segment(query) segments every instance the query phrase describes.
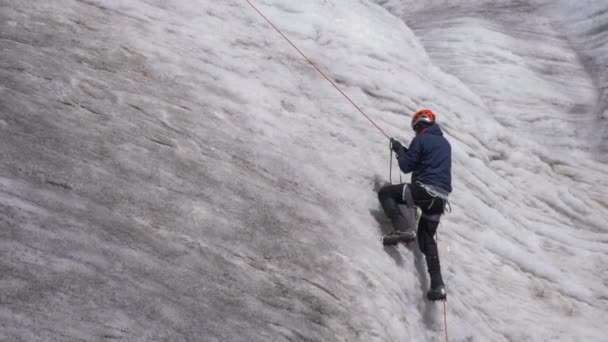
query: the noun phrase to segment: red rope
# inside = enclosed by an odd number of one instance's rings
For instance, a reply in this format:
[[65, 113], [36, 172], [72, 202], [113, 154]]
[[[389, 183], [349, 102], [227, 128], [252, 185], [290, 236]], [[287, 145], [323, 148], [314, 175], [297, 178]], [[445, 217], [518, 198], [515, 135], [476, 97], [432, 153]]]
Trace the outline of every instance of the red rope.
[[390, 137], [372, 120], [370, 116], [363, 111], [353, 100], [340, 89], [331, 78], [324, 73], [320, 68], [316, 66], [314, 62], [309, 58], [293, 43], [283, 34], [281, 30], [276, 27], [262, 12], [258, 10], [254, 4], [249, 0], [245, 0], [266, 22], [273, 28], [311, 65], [339, 92], [364, 116], [387, 138]]
[[[444, 324], [445, 338], [446, 342], [450, 341], [449, 340], [448, 333], [447, 314], [447, 301], [446, 299], [443, 303], [443, 308]], [[437, 252], [439, 258], [439, 235], [437, 230], [436, 234]]]
[[446, 342], [450, 341], [449, 340], [448, 335], [447, 316], [447, 312], [446, 314], [447, 307], [446, 309], [447, 303], [447, 301], [444, 301], [443, 306], [444, 304], [444, 322], [445, 334]]

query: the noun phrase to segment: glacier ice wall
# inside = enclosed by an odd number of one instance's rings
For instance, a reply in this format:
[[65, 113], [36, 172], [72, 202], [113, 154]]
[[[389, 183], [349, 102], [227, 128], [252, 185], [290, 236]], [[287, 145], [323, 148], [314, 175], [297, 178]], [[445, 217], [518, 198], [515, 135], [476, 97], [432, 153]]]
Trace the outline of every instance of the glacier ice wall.
[[[26, 1], [6, 0], [0, 3], [0, 224], [0, 338], [10, 340], [43, 340], [368, 341], [431, 341], [443, 337], [442, 306], [423, 301], [426, 282], [423, 259], [414, 247], [382, 248], [378, 240], [385, 225], [374, 191], [388, 177], [388, 143], [243, 1], [81, 0]], [[407, 142], [412, 137], [407, 125], [410, 112], [423, 106], [433, 108], [454, 147], [453, 212], [445, 217], [439, 232], [442, 262], [449, 293], [448, 322], [452, 341], [599, 340], [607, 323], [608, 171], [606, 164], [606, 51], [608, 7], [601, 2], [453, 1], [447, 7], [443, 1], [292, 1], [260, 0], [254, 2], [390, 134]]]

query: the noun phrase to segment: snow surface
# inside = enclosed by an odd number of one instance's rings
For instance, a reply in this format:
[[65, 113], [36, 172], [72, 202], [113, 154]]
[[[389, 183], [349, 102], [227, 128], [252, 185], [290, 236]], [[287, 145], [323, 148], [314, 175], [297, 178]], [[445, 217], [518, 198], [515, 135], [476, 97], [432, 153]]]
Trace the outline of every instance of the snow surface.
[[[97, 340], [238, 341], [435, 341], [444, 339], [443, 306], [423, 300], [428, 285], [423, 256], [414, 247], [382, 248], [378, 238], [387, 227], [374, 192], [388, 177], [388, 141], [285, 42], [244, 0], [209, 1], [113, 0], [3, 1], [0, 11], [0, 340], [47, 341]], [[454, 148], [452, 212], [444, 217], [439, 232], [441, 261], [448, 290], [447, 315], [450, 341], [603, 341], [608, 320], [608, 2], [600, 0], [558, 1], [256, 0], [252, 1], [389, 133], [405, 142], [413, 138], [407, 124], [413, 110], [432, 107]]]

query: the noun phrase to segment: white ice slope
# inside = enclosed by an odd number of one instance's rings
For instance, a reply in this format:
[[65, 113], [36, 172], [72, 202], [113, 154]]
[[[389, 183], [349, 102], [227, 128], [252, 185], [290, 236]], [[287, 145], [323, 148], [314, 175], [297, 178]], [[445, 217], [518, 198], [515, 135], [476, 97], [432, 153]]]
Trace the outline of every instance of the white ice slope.
[[[8, 0], [0, 3], [0, 227], [0, 339], [35, 341], [62, 340], [341, 341], [433, 341], [443, 339], [442, 306], [425, 302], [426, 275], [422, 256], [413, 248], [383, 249], [378, 239], [385, 226], [374, 191], [377, 181], [388, 177], [388, 142], [242, 0], [211, 1], [113, 0], [26, 1]], [[607, 126], [608, 4], [602, 1], [407, 1], [300, 1], [258, 0], [253, 2], [390, 134], [409, 142], [409, 113], [422, 106], [434, 109], [454, 151], [452, 213], [444, 218], [440, 232], [440, 252], [449, 295], [447, 316], [451, 341], [602, 341], [608, 318], [608, 207]]]

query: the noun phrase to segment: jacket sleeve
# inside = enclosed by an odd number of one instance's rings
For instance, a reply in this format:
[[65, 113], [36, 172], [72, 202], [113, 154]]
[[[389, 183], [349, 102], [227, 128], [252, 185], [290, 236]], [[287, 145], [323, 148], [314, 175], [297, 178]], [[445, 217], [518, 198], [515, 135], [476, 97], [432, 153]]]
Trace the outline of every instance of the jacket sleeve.
[[413, 171], [416, 167], [419, 162], [420, 150], [420, 139], [417, 137], [412, 140], [412, 141], [407, 151], [400, 153], [397, 157], [400, 169], [404, 173], [408, 173]]

